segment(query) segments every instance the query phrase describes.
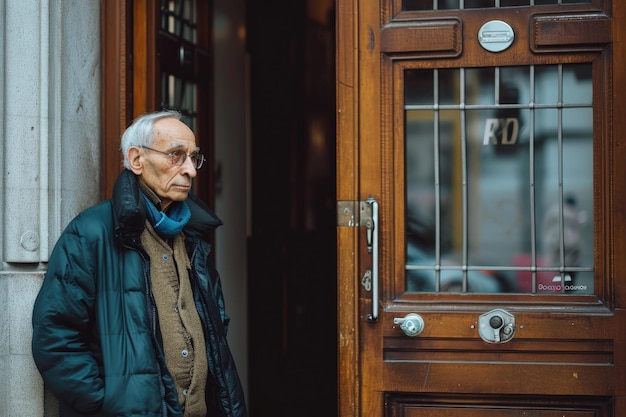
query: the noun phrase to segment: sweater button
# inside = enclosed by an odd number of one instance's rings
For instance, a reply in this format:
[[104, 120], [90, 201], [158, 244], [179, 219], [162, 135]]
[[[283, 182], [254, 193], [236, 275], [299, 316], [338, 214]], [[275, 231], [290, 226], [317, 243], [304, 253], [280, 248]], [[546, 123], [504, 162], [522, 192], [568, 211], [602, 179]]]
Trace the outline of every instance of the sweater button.
[[176, 306], [175, 305], [174, 310], [177, 314], [179, 311], [179, 310], [178, 306]]
[[187, 358], [189, 355], [189, 351], [187, 349], [183, 349], [181, 352], [181, 355], [185, 358]]
[[169, 258], [167, 254], [164, 254], [162, 257], [163, 260], [166, 261], [169, 259]]
[[188, 390], [186, 387], [182, 392], [184, 396], [187, 396], [188, 394]]

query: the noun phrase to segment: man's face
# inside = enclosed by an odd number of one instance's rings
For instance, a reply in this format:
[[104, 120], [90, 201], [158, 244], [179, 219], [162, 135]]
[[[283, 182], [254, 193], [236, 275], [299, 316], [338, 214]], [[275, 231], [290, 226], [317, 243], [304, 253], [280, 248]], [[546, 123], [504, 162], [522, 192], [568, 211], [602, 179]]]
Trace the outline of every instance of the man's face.
[[[192, 179], [198, 174], [190, 157], [186, 158], [183, 164], [179, 166], [173, 164], [170, 156], [144, 148], [132, 147], [129, 151], [129, 156], [132, 171], [138, 176], [140, 180], [153, 190], [162, 201], [163, 210], [174, 201], [182, 201], [186, 199], [190, 190]], [[155, 124], [156, 135], [150, 147], [155, 150], [167, 153], [177, 152], [187, 154], [191, 154], [198, 151], [193, 132], [183, 123], [173, 118], [159, 119]]]

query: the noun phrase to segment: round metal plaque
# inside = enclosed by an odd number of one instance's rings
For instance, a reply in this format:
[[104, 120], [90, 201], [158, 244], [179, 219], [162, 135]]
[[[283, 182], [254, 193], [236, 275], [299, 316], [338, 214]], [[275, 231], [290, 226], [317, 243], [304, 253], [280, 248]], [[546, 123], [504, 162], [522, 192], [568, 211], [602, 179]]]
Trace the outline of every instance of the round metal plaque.
[[493, 20], [484, 24], [480, 29], [478, 35], [478, 40], [483, 48], [491, 52], [501, 52], [510, 47], [514, 40], [515, 35], [511, 26], [505, 22], [498, 20]]

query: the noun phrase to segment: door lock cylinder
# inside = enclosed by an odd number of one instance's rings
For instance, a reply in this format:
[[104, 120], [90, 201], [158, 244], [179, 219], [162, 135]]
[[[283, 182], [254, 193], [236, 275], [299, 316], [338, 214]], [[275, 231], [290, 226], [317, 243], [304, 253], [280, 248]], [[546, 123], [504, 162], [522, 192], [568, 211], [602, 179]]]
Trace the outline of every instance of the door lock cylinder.
[[485, 341], [489, 343], [503, 343], [508, 341], [513, 337], [515, 329], [515, 317], [507, 311], [500, 309], [496, 309], [480, 315], [478, 322], [479, 336]]

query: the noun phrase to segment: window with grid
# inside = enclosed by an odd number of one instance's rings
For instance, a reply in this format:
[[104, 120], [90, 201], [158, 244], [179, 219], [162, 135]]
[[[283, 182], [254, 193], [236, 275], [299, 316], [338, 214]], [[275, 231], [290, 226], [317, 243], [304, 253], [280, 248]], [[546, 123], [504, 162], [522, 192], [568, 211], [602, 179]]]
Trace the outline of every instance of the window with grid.
[[593, 294], [594, 251], [593, 208], [593, 127], [591, 63], [536, 66], [440, 69], [411, 69], [404, 72], [406, 227], [406, 283], [408, 291], [429, 292], [578, 294]]
[[407, 11], [449, 10], [468, 9], [503, 7], [538, 6], [547, 5], [574, 4], [590, 4], [592, 0], [402, 0], [402, 10]]

